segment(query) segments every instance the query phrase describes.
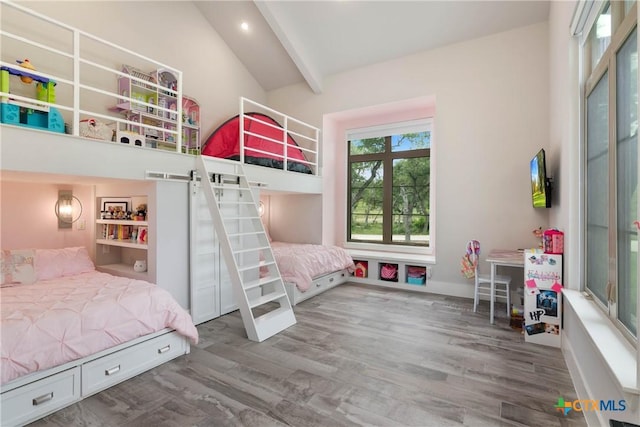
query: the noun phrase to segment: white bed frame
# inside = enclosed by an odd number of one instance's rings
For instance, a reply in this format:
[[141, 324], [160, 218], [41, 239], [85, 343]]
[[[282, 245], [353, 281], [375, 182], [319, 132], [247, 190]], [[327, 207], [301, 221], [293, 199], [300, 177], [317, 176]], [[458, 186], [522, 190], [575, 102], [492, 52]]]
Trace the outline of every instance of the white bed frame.
[[190, 353], [190, 346], [187, 338], [170, 329], [164, 329], [92, 355], [49, 369], [24, 376], [2, 385], [0, 397], [0, 424], [4, 427], [19, 426], [32, 422], [112, 386], [182, 355]]
[[295, 306], [299, 303], [319, 294], [334, 287], [347, 282], [350, 275], [347, 269], [344, 269], [321, 276], [313, 279], [311, 287], [306, 292], [301, 292], [295, 284], [290, 282], [285, 282], [285, 288], [291, 304]]

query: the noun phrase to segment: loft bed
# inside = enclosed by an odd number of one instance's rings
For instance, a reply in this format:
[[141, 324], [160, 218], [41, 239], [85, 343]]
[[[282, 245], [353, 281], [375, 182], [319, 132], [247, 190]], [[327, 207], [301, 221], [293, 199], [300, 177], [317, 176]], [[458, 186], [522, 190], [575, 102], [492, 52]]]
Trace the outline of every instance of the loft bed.
[[191, 343], [198, 343], [198, 334], [190, 316], [167, 291], [149, 282], [116, 276], [96, 271], [85, 247], [72, 248], [2, 251], [1, 324], [1, 363], [0, 425], [21, 425], [31, 422], [152, 368], [189, 352]]
[[318, 161], [319, 129], [313, 126], [278, 111], [243, 97], [240, 101], [240, 110], [239, 114], [229, 119], [217, 128], [202, 145], [202, 155], [239, 161], [243, 163], [268, 167], [288, 171], [314, 175], [318, 175]]
[[[183, 136], [191, 124], [184, 121], [191, 118], [183, 108], [189, 100], [183, 94], [183, 73], [179, 70], [40, 14], [12, 1], [1, 1], [0, 6], [0, 43], [3, 47], [0, 62], [0, 125], [3, 135], [2, 170], [55, 173], [93, 177], [136, 179], [147, 179], [149, 172], [159, 172], [154, 176], [187, 176], [195, 167], [195, 156], [200, 150], [193, 150]], [[299, 174], [292, 180], [289, 171], [246, 164], [245, 173], [251, 182], [260, 182], [272, 191], [314, 194], [322, 194], [322, 184], [318, 162], [318, 129], [242, 97], [240, 101], [240, 116], [246, 111], [261, 112], [272, 117], [281, 124], [288, 138], [294, 138], [304, 156], [298, 163], [311, 170], [311, 174]], [[176, 109], [164, 107], [153, 98], [141, 99], [136, 91], [123, 89], [120, 82], [124, 79], [144, 93], [167, 96], [175, 101]], [[217, 169], [225, 170], [234, 161], [212, 156]], [[16, 62], [28, 57], [35, 70], [25, 68]], [[241, 134], [246, 135], [252, 132], [241, 124]], [[132, 136], [122, 137], [119, 132], [137, 134], [143, 138]], [[104, 162], [104, 158], [119, 158], [119, 162]], [[239, 160], [244, 161], [245, 149], [238, 153]], [[128, 109], [135, 105], [138, 111], [132, 115]], [[288, 155], [285, 151], [282, 162], [288, 164]], [[171, 80], [162, 78], [166, 73], [176, 78]], [[157, 114], [164, 116], [158, 125]], [[68, 162], [81, 157], [83, 162]], [[23, 82], [23, 78], [32, 80], [29, 84]]]
[[183, 108], [190, 106], [192, 101], [182, 95], [182, 71], [124, 48], [36, 12], [19, 4], [5, 0], [0, 2], [2, 57], [0, 63], [0, 95], [1, 123], [15, 126], [106, 141], [117, 141], [131, 145], [156, 148], [177, 152], [194, 152], [183, 137], [194, 125], [193, 120], [198, 118]]

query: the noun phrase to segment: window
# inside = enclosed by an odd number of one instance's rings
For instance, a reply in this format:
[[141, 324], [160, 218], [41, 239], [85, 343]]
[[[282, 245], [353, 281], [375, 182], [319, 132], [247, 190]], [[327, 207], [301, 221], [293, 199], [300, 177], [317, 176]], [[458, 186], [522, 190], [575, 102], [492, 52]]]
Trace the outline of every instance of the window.
[[583, 68], [585, 72], [585, 137], [584, 142], [585, 164], [585, 286], [594, 298], [607, 312], [615, 324], [628, 336], [637, 339], [638, 245], [638, 233], [634, 223], [638, 218], [638, 84], [637, 5], [631, 5], [627, 2], [614, 2], [605, 5], [595, 19], [583, 48]]
[[377, 244], [431, 247], [430, 232], [433, 228], [430, 202], [432, 175], [431, 171], [432, 121], [425, 119], [349, 131], [347, 136], [348, 140], [348, 192], [347, 241]]

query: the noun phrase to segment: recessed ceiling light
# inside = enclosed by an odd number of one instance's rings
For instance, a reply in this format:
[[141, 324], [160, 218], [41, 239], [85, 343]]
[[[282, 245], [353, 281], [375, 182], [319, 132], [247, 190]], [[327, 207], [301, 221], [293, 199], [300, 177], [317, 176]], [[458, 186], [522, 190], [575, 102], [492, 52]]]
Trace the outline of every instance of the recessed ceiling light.
[[243, 21], [240, 25], [241, 29], [244, 31], [248, 31], [249, 29], [249, 24], [245, 21]]

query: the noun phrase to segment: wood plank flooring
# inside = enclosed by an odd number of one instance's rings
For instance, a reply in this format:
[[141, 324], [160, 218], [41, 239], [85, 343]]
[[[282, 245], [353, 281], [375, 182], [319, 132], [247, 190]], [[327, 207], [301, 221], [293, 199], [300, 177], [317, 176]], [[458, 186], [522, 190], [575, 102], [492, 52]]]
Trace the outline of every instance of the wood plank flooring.
[[261, 343], [247, 341], [238, 311], [198, 326], [201, 342], [186, 355], [35, 422], [33, 426], [390, 426], [586, 426], [583, 415], [572, 410], [566, 417], [553, 408], [559, 396], [569, 401], [577, 398], [560, 350], [526, 343], [520, 333], [509, 328], [503, 305], [498, 304], [496, 326], [488, 323], [488, 302], [481, 302], [479, 312], [474, 314], [472, 300], [358, 285], [345, 284], [295, 306], [298, 324]]

